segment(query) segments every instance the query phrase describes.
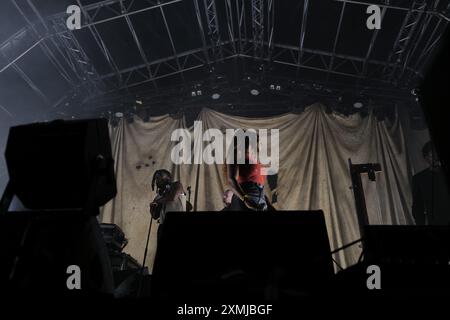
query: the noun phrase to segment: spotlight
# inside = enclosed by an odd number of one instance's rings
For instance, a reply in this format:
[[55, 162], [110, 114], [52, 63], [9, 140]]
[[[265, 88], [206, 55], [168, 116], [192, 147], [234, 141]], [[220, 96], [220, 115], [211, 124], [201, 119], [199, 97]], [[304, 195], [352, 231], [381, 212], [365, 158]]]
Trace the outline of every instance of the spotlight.
[[135, 100], [136, 104], [142, 105], [143, 104], [142, 100], [136, 100], [136, 102]]
[[115, 115], [117, 118], [121, 118], [125, 115], [121, 112], [116, 112]]
[[270, 86], [270, 90], [275, 90], [275, 85], [271, 84]]
[[211, 97], [212, 97], [213, 100], [217, 100], [222, 96], [218, 93], [213, 93]]
[[254, 96], [260, 95], [258, 94], [260, 93], [259, 90], [255, 89], [253, 89], [249, 92]]
[[411, 90], [411, 94], [414, 96], [417, 96], [419, 92], [419, 89], [418, 88], [414, 88]]
[[281, 86], [279, 85], [277, 85], [276, 88], [277, 91], [280, 91], [281, 90]]
[[197, 96], [201, 96], [202, 95], [202, 91], [200, 90], [197, 91]]
[[355, 102], [353, 105], [354, 108], [359, 109], [360, 109], [364, 106], [362, 102]]
[[197, 95], [196, 91], [192, 91], [191, 94], [192, 97], [196, 97]]

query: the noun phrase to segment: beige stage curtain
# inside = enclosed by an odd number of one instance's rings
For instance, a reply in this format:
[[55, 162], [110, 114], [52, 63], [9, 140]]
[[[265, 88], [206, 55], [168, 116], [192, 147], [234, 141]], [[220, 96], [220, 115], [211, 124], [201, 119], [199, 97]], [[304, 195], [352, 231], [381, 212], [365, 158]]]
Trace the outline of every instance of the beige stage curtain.
[[[369, 217], [371, 224], [412, 224], [411, 207], [411, 178], [413, 173], [424, 167], [417, 155], [412, 155], [409, 149], [420, 150], [409, 138], [416, 137], [420, 144], [426, 141], [427, 132], [411, 132], [398, 117], [392, 123], [386, 120], [379, 122], [373, 114], [363, 118], [356, 114], [348, 117], [327, 113], [322, 105], [314, 104], [301, 113], [291, 113], [269, 118], [247, 118], [227, 115], [205, 108], [197, 119], [202, 121], [204, 131], [209, 128], [223, 129], [228, 128], [280, 129], [280, 164], [277, 189], [278, 201], [275, 206], [280, 210], [311, 210], [322, 209], [325, 215], [329, 238], [332, 249], [342, 246], [359, 238], [359, 233], [348, 165], [349, 158], [355, 163], [380, 163], [383, 171], [377, 174], [377, 182], [364, 181]], [[171, 132], [177, 128], [184, 128], [184, 120], [164, 116], [151, 119], [147, 124], [137, 118], [131, 125], [124, 121], [110, 131], [115, 159], [118, 190], [118, 196], [103, 208], [101, 218], [102, 222], [115, 223], [121, 227], [130, 241], [125, 251], [142, 262], [149, 223], [149, 203], [154, 197], [150, 184], [155, 169], [164, 168], [174, 172], [177, 180], [181, 181], [185, 188], [192, 186], [192, 202], [196, 210], [220, 210], [222, 206], [222, 193], [227, 188], [221, 165], [173, 165], [170, 159], [171, 148], [176, 144], [170, 141]], [[355, 264], [360, 254], [360, 248], [356, 245], [338, 253], [334, 258], [343, 267]], [[153, 223], [146, 265], [152, 268], [155, 253], [157, 224]], [[200, 141], [201, 136], [195, 136], [196, 141]], [[272, 191], [267, 187], [269, 198]]]

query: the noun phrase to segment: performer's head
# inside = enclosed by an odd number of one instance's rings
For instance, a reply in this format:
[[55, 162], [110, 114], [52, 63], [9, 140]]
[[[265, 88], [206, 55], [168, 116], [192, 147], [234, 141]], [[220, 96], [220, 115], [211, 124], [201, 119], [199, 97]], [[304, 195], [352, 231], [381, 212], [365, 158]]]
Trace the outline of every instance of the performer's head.
[[423, 146], [422, 151], [423, 156], [425, 160], [428, 164], [431, 169], [435, 168], [439, 168], [441, 164], [435, 150], [433, 145], [432, 145], [431, 141], [429, 141]]
[[164, 169], [162, 169], [155, 171], [155, 172], [152, 179], [152, 189], [153, 191], [156, 185], [158, 191], [166, 188], [167, 186], [171, 184], [172, 180], [172, 176], [170, 172]]
[[227, 189], [223, 194], [223, 202], [226, 207], [229, 207], [231, 204], [233, 193], [233, 191], [229, 189]]

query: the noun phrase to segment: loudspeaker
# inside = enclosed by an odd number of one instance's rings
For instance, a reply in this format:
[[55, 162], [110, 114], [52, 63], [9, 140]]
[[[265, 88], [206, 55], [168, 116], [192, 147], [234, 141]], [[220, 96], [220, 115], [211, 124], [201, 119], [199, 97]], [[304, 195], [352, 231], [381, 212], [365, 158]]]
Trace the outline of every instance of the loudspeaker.
[[302, 212], [298, 211], [279, 211], [270, 213], [238, 212], [205, 212], [187, 213], [171, 212], [167, 214], [164, 224], [160, 226], [157, 251], [154, 263], [152, 293], [156, 298], [173, 299], [181, 301], [225, 301], [232, 298], [246, 300], [250, 298], [272, 300], [288, 299], [320, 292], [334, 275], [327, 232], [324, 217], [321, 211]]
[[[96, 218], [68, 211], [63, 214], [46, 212], [12, 212], [0, 216], [0, 242], [2, 246], [0, 253], [0, 287], [11, 295], [44, 297], [51, 296], [112, 296], [114, 287], [112, 269], [107, 250]], [[70, 276], [75, 276], [76, 271], [71, 271], [68, 266], [78, 266], [81, 289], [70, 289], [66, 283], [76, 283], [76, 280], [70, 280]]]
[[450, 227], [446, 226], [395, 226], [373, 225], [365, 227], [365, 243], [364, 248], [365, 260], [371, 263], [414, 265], [438, 265], [436, 264], [448, 265], [450, 261]]
[[450, 155], [448, 147], [448, 138], [450, 135], [450, 127], [448, 121], [450, 114], [449, 108], [447, 107], [450, 103], [450, 90], [448, 90], [448, 85], [450, 81], [450, 28], [447, 26], [436, 48], [433, 52], [431, 62], [425, 69], [424, 75], [418, 93], [423, 112], [426, 118], [431, 137], [442, 164], [445, 174], [446, 172], [447, 182], [450, 183]]
[[33, 210], [48, 209], [66, 209], [85, 208], [88, 202], [94, 206], [102, 206], [116, 195], [116, 187], [112, 155], [108, 127], [106, 119], [97, 119], [93, 120], [65, 121], [59, 120], [47, 123], [40, 123], [17, 126], [10, 129], [5, 155], [12, 190], [26, 207]]
[[[436, 296], [447, 296], [450, 291], [450, 228], [445, 226], [388, 226], [374, 225], [365, 227], [364, 252], [364, 261], [348, 268], [337, 275], [337, 293], [350, 298], [372, 297], [378, 294], [382, 296], [396, 298]], [[367, 272], [369, 266], [378, 266], [381, 290], [368, 290], [367, 283], [369, 277], [373, 275], [373, 271]]]

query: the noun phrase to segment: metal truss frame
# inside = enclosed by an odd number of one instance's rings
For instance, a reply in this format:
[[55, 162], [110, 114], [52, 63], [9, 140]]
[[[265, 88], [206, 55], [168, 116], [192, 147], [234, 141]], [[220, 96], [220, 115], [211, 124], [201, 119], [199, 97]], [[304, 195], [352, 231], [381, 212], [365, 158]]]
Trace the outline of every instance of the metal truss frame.
[[264, 54], [264, 39], [265, 27], [264, 10], [265, 0], [251, 0], [252, 27], [253, 35], [253, 49], [254, 53], [253, 56], [257, 59], [263, 59], [265, 55]]
[[[86, 53], [76, 38], [76, 33], [67, 29], [65, 25], [66, 14], [62, 13], [48, 17], [42, 17], [31, 0], [26, 1], [36, 17], [33, 22], [13, 0], [9, 0], [14, 3], [27, 22], [27, 26], [0, 45], [0, 73], [12, 67], [48, 105], [52, 103], [46, 96], [16, 64], [21, 58], [39, 46], [61, 75], [75, 91], [84, 93], [84, 102], [109, 90], [112, 84], [113, 90], [127, 89], [149, 81], [157, 88], [156, 80], [178, 74], [182, 77], [185, 72], [236, 57], [249, 58], [265, 62], [324, 72], [329, 77], [334, 74], [386, 84], [412, 84], [421, 74], [422, 63], [440, 40], [443, 30], [449, 21], [450, 4], [444, 12], [437, 12], [438, 0], [427, 6], [424, 0], [414, 0], [410, 7], [395, 6], [386, 1], [381, 5], [383, 18], [388, 10], [397, 10], [405, 14], [402, 25], [398, 33], [391, 53], [386, 61], [374, 60], [371, 56], [379, 31], [374, 31], [365, 55], [353, 56], [338, 54], [336, 49], [342, 36], [341, 31], [346, 9], [352, 5], [369, 5], [369, 2], [350, 0], [334, 0], [342, 3], [332, 50], [326, 51], [306, 47], [304, 42], [308, 27], [309, 0], [303, 0], [301, 15], [298, 47], [274, 42], [274, 0], [250, 0], [250, 14], [244, 0], [225, 0], [223, 4], [225, 11], [225, 21], [219, 21], [216, 0], [193, 0], [202, 46], [197, 49], [184, 52], [178, 52], [163, 8], [184, 0], [171, 0], [163, 2], [146, 0], [145, 6], [134, 0], [104, 0], [85, 6], [76, 0], [82, 10], [85, 23], [81, 26], [89, 30], [110, 68], [110, 73], [99, 75]], [[153, 61], [149, 61], [130, 17], [136, 14], [156, 9], [160, 11], [172, 50], [171, 56]], [[96, 26], [118, 19], [125, 19], [143, 63], [127, 69], [120, 69]], [[422, 48], [417, 44], [427, 38]], [[53, 106], [60, 104], [65, 100], [59, 99]], [[247, 28], [251, 24], [251, 35]]]
[[94, 95], [97, 91], [103, 91], [102, 85], [97, 81], [99, 75], [83, 48], [78, 41], [73, 32], [65, 32], [67, 29], [65, 19], [60, 18], [56, 18], [49, 21], [49, 29], [55, 31], [55, 36], [52, 38], [56, 45], [62, 53], [62, 56], [72, 72], [78, 78], [77, 81], [78, 85], [76, 89], [80, 92], [82, 92], [88, 96]]
[[207, 39], [209, 39], [210, 44], [209, 49], [211, 60], [215, 62], [223, 60], [223, 52], [221, 43], [222, 43], [220, 32], [219, 22], [217, 13], [216, 2], [215, 0], [203, 0], [204, 10], [206, 19], [207, 27]]

